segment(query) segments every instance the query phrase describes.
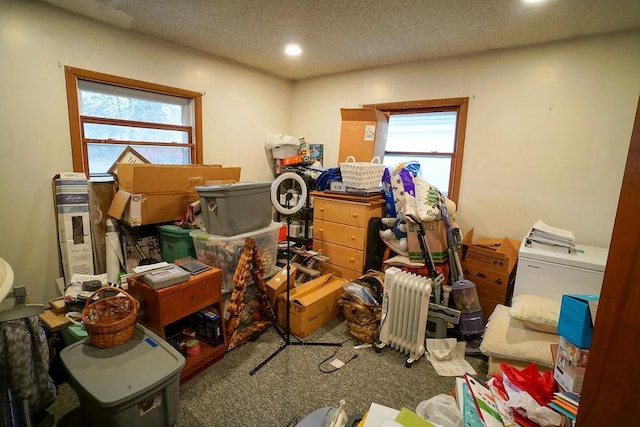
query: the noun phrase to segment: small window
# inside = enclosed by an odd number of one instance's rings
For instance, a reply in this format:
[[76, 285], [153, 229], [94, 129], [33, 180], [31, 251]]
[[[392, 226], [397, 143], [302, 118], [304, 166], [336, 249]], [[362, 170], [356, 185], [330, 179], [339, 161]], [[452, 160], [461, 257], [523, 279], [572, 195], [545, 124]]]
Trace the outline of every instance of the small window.
[[367, 105], [365, 107], [377, 109], [389, 113], [389, 124], [383, 164], [393, 167], [403, 162], [418, 161], [421, 165], [421, 175], [428, 182], [436, 187], [446, 196], [457, 203], [460, 185], [468, 98], [450, 99]]
[[202, 141], [199, 123], [201, 123], [201, 94], [174, 88], [66, 67], [68, 103], [74, 171], [84, 171], [91, 179], [110, 178], [108, 171], [126, 148], [130, 147], [151, 163], [162, 164], [193, 164], [202, 163]]

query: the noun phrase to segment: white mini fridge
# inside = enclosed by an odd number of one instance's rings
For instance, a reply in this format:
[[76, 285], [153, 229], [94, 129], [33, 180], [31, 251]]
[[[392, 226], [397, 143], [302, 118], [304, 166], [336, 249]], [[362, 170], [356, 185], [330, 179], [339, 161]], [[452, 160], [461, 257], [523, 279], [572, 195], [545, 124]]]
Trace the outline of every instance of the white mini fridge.
[[522, 240], [519, 252], [519, 256], [513, 295], [530, 294], [542, 296], [560, 302], [563, 294], [600, 294], [609, 249], [582, 245], [576, 245], [577, 254], [567, 254], [535, 249], [526, 246], [526, 236]]

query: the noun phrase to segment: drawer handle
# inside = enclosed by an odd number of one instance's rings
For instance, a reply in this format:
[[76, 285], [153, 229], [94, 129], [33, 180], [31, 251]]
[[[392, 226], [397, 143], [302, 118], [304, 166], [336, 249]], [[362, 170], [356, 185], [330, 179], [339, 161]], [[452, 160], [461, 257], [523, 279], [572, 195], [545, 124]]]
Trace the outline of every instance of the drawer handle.
[[357, 215], [356, 213], [352, 213], [352, 217], [354, 218], [358, 216]]
[[352, 235], [351, 238], [351, 240], [355, 241], [356, 239], [356, 237]]
[[324, 208], [319, 208], [319, 211], [322, 212], [324, 211]]
[[350, 258], [350, 262], [354, 262], [356, 260], [354, 258]]
[[196, 300], [197, 299], [197, 295], [191, 295], [191, 300]]
[[321, 233], [323, 232], [323, 229], [318, 229], [318, 232]]

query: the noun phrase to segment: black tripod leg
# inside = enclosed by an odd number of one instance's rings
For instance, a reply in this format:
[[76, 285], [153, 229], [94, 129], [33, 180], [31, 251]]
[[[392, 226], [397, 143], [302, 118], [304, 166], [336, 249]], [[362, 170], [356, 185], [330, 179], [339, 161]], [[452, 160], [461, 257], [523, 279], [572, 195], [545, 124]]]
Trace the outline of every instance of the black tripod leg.
[[[343, 343], [314, 343], [304, 342], [294, 335], [295, 341], [291, 343], [290, 320], [290, 290], [291, 286], [290, 279], [291, 257], [290, 236], [291, 215], [288, 215], [286, 220], [287, 250], [287, 266], [286, 301], [286, 327], [284, 333], [276, 326], [274, 318], [274, 326], [283, 339], [279, 347], [267, 358], [252, 370], [250, 371], [250, 375], [253, 375], [260, 369], [270, 361], [278, 354], [289, 345], [310, 346], [341, 346]], [[285, 206], [289, 209], [290, 193], [287, 193], [287, 196]], [[302, 190], [306, 192], [306, 188]]]
[[275, 351], [258, 365], [253, 369], [251, 370], [249, 374], [253, 375], [271, 360], [285, 348], [288, 344], [284, 341], [283, 341], [276, 351]]

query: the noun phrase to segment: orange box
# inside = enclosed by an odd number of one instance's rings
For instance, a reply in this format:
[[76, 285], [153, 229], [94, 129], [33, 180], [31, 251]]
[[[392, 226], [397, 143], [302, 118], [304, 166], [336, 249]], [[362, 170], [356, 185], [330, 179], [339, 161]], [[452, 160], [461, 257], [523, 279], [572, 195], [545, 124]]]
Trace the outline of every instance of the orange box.
[[301, 155], [298, 155], [286, 158], [280, 160], [282, 166], [287, 166], [302, 163], [303, 159]]

